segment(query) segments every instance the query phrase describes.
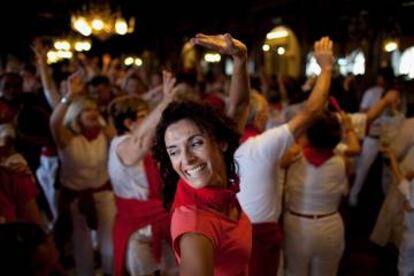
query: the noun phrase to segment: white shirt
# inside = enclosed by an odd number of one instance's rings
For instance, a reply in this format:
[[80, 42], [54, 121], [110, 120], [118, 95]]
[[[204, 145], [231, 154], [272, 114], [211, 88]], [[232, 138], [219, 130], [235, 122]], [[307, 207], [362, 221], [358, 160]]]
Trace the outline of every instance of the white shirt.
[[[366, 90], [361, 101], [360, 108], [362, 110], [367, 110], [377, 103], [381, 98], [384, 91], [385, 90], [381, 87], [379, 86], [375, 86], [371, 88], [367, 90]], [[377, 119], [371, 123], [369, 130], [369, 134], [375, 136], [379, 136], [380, 134], [380, 124], [381, 118]]]
[[136, 164], [129, 166], [124, 165], [120, 159], [117, 153], [117, 149], [120, 143], [121, 143], [126, 139], [131, 137], [130, 133], [122, 136], [116, 137], [112, 140], [109, 152], [108, 168], [109, 174], [115, 195], [127, 199], [131, 199], [144, 200], [148, 199], [149, 193], [149, 187], [143, 163], [143, 159]]
[[359, 139], [363, 139], [365, 137], [366, 131], [367, 121], [367, 117], [366, 113], [349, 113], [346, 115], [350, 118], [353, 128]]
[[68, 145], [64, 148], [57, 151], [61, 162], [60, 179], [63, 186], [74, 190], [83, 190], [89, 188], [97, 188], [108, 182], [107, 163], [108, 144], [106, 136], [101, 132], [96, 139], [89, 141], [82, 135], [78, 135], [72, 138]]
[[304, 156], [290, 166], [287, 176], [288, 208], [293, 211], [304, 214], [310, 214], [314, 215], [331, 213], [337, 211], [341, 197], [347, 193], [347, 179], [344, 159], [337, 155], [334, 156], [318, 167], [311, 165]]
[[234, 154], [239, 167], [240, 185], [240, 191], [237, 196], [243, 209], [250, 219], [252, 223], [273, 222], [278, 222], [281, 211], [282, 186], [278, 184], [278, 163], [282, 156], [294, 142], [294, 138], [287, 124], [270, 129], [257, 136], [250, 138], [241, 145]]
[[413, 118], [405, 119], [401, 126], [400, 125], [399, 131], [395, 137], [394, 138], [391, 144], [391, 149], [393, 150], [397, 157], [399, 159], [404, 156], [409, 152], [410, 148], [414, 147], [414, 116]]

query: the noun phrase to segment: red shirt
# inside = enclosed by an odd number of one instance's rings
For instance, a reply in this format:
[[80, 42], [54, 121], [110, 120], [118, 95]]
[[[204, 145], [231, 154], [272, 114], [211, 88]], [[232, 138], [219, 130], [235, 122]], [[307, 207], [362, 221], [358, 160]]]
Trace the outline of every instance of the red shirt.
[[14, 173], [7, 170], [3, 168], [0, 168], [0, 217], [5, 218], [6, 222], [11, 222], [15, 221], [18, 217], [19, 213], [19, 209], [36, 197], [37, 193], [37, 189], [33, 180], [32, 176], [28, 175]]
[[207, 208], [203, 209], [194, 207], [182, 206], [173, 211], [171, 225], [171, 233], [173, 241], [174, 249], [178, 261], [180, 264], [180, 249], [179, 242], [182, 235], [189, 232], [202, 234], [209, 239], [213, 247], [215, 260], [214, 261], [214, 276], [235, 276], [248, 275], [248, 266], [250, 255], [252, 239], [251, 232], [252, 231], [250, 221], [243, 211], [240, 211], [240, 216], [238, 220], [233, 220], [216, 211]]

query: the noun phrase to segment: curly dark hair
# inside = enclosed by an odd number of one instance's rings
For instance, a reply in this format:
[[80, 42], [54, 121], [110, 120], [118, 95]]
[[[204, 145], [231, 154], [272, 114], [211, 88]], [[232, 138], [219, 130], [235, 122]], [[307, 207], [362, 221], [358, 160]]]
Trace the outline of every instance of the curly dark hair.
[[306, 132], [307, 137], [310, 145], [317, 149], [325, 150], [328, 149], [334, 149], [339, 142], [341, 141], [342, 135], [340, 122], [334, 113], [325, 110], [318, 115], [317, 116], [312, 124]]
[[234, 159], [234, 154], [240, 143], [240, 135], [235, 130], [235, 123], [230, 119], [216, 112], [209, 106], [191, 101], [184, 101], [180, 102], [173, 102], [165, 109], [158, 125], [157, 125], [153, 150], [154, 159], [159, 163], [163, 187], [163, 200], [164, 206], [168, 211], [174, 198], [179, 176], [173, 168], [167, 151], [164, 138], [167, 128], [172, 124], [184, 119], [190, 120], [198, 126], [201, 130], [205, 131], [214, 139], [218, 142], [226, 142], [228, 145], [227, 149], [223, 154], [224, 161], [226, 166], [226, 171], [228, 176], [235, 176], [237, 173], [237, 165]]

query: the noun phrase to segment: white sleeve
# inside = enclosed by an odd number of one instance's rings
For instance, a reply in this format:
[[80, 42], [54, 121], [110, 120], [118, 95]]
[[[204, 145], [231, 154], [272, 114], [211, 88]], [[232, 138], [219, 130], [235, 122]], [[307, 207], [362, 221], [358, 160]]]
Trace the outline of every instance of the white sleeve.
[[414, 181], [411, 181], [411, 182], [406, 179], [405, 179], [401, 181], [398, 186], [399, 190], [404, 197], [409, 203], [411, 208], [414, 208]]
[[257, 136], [251, 138], [241, 145], [237, 151], [235, 155], [239, 155], [247, 154], [250, 156], [259, 156], [269, 161], [276, 161], [280, 160], [283, 155], [290, 147], [294, 141], [294, 137], [289, 129], [288, 124], [283, 124], [283, 125], [276, 127], [270, 129]]
[[414, 147], [414, 118], [410, 118], [410, 119], [405, 120], [398, 132], [394, 138], [391, 144], [391, 148], [396, 155], [398, 159], [402, 158], [409, 150], [413, 145]]
[[344, 144], [346, 143], [341, 142], [335, 147], [334, 152], [337, 156], [338, 155], [344, 156], [347, 149], [348, 149], [348, 145]]
[[346, 114], [350, 117], [354, 130], [356, 133], [359, 139], [363, 139], [365, 136], [367, 124], [367, 115], [364, 113], [357, 113], [349, 114], [350, 113]]

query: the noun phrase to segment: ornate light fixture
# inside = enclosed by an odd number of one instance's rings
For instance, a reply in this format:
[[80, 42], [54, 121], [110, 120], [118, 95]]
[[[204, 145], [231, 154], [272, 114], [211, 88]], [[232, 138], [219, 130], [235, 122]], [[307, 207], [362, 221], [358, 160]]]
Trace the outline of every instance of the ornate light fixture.
[[65, 59], [72, 59], [76, 52], [85, 52], [90, 50], [92, 46], [91, 40], [85, 39], [81, 39], [73, 38], [67, 37], [69, 38], [57, 38], [53, 40], [53, 47], [47, 53], [47, 62], [50, 64], [58, 62]]
[[85, 36], [93, 35], [102, 40], [104, 40], [113, 35], [123, 35], [133, 32], [135, 27], [135, 20], [132, 16], [128, 22], [122, 15], [120, 11], [116, 12], [111, 11], [109, 4], [101, 3], [91, 3], [93, 4], [83, 6], [82, 10], [75, 13], [71, 16], [71, 25], [74, 30]]

